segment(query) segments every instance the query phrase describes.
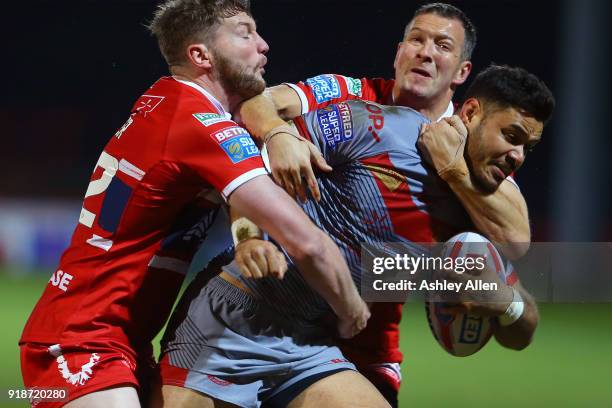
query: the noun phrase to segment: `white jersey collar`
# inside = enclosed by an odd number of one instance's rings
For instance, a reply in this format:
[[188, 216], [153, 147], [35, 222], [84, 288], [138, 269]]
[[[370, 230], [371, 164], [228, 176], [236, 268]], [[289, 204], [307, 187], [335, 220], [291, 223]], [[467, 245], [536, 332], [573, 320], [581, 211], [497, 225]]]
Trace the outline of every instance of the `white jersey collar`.
[[454, 113], [454, 106], [452, 100], [451, 100], [446, 110], [436, 121], [437, 122], [444, 118], [446, 118], [451, 117]]
[[179, 82], [191, 87], [195, 89], [204, 95], [215, 107], [220, 114], [224, 115], [226, 119], [231, 119], [231, 114], [225, 111], [225, 110], [221, 103], [211, 94], [199, 85], [193, 82], [179, 79], [173, 76], [172, 78]]

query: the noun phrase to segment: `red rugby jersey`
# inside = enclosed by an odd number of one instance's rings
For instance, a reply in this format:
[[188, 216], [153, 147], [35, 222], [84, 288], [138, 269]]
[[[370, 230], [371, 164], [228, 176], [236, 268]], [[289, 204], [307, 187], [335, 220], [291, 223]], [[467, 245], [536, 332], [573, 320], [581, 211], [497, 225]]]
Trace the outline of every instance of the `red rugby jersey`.
[[25, 326], [20, 342], [34, 342], [50, 344], [84, 344], [95, 341], [113, 344], [129, 352], [147, 346], [166, 321], [192, 257], [206, 233], [206, 229], [223, 202], [218, 192], [226, 198], [240, 185], [257, 176], [266, 174], [257, 148], [245, 129], [238, 126], [215, 98], [198, 85], [164, 76], [136, 101], [128, 121], [109, 141], [95, 166], [85, 197], [82, 210], [69, 247], [63, 254], [58, 269], [53, 275]]

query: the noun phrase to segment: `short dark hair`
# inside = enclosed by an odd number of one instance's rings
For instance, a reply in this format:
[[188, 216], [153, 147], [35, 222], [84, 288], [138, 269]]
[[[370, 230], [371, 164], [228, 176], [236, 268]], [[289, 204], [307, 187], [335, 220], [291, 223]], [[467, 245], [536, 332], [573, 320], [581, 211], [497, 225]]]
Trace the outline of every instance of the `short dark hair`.
[[449, 19], [454, 19], [460, 21], [464, 29], [464, 35], [465, 39], [461, 56], [463, 61], [470, 60], [472, 54], [477, 42], [477, 33], [476, 28], [472, 22], [463, 11], [452, 5], [444, 3], [429, 3], [418, 8], [415, 12], [412, 18], [406, 27], [404, 37], [408, 34], [408, 30], [411, 24], [417, 16], [425, 14], [432, 14]]
[[152, 20], [148, 27], [151, 32], [157, 39], [162, 54], [169, 66], [176, 65], [185, 61], [184, 49], [187, 44], [193, 41], [204, 42], [213, 34], [223, 18], [229, 18], [241, 12], [245, 12], [250, 15], [250, 0], [168, 0], [159, 4]]
[[492, 64], [477, 75], [467, 90], [464, 99], [475, 98], [496, 105], [501, 108], [512, 107], [522, 109], [539, 121], [545, 124], [549, 121], [555, 106], [555, 99], [552, 93], [545, 83], [533, 74], [522, 68]]

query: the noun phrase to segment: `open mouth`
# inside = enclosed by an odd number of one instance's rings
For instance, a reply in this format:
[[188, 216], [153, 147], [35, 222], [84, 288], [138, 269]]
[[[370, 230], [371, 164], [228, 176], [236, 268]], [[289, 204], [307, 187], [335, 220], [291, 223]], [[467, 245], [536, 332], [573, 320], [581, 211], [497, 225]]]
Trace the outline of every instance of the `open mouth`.
[[499, 166], [494, 164], [493, 169], [493, 175], [495, 179], [499, 182], [503, 181], [510, 173], [511, 172], [506, 173], [506, 171]]

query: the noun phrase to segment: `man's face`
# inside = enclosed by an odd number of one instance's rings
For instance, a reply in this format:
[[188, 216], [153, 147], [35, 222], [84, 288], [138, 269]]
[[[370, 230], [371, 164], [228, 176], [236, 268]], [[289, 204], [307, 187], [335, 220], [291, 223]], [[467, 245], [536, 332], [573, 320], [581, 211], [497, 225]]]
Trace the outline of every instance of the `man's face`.
[[213, 70], [227, 91], [238, 95], [244, 99], [247, 99], [261, 93], [265, 88], [266, 84], [263, 78], [264, 69], [267, 59], [265, 55], [269, 49], [268, 45], [257, 33], [254, 20], [245, 13], [240, 13], [224, 20], [214, 35], [213, 45], [211, 49]]
[[532, 149], [540, 141], [543, 128], [543, 123], [515, 108], [497, 108], [493, 107], [488, 110], [482, 111], [468, 124], [467, 155], [466, 159], [473, 179], [482, 189], [488, 192], [494, 192], [508, 175], [516, 171], [524, 162], [526, 153]]
[[462, 66], [469, 63], [461, 58], [465, 37], [463, 25], [459, 20], [446, 18], [433, 14], [418, 15], [409, 25], [407, 35], [399, 46], [394, 63], [396, 84], [399, 88], [399, 98], [405, 95], [411, 98], [432, 99], [452, 94], [452, 85], [459, 85], [464, 82], [469, 71], [465, 72], [461, 71]]

